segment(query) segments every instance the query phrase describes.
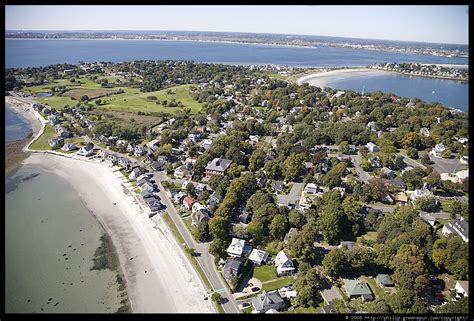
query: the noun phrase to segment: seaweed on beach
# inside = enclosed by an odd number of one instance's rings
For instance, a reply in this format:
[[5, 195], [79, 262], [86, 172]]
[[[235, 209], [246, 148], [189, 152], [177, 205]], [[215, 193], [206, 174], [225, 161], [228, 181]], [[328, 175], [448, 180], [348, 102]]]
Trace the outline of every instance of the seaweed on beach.
[[6, 178], [5, 187], [5, 193], [7, 194], [11, 192], [17, 188], [22, 182], [26, 182], [40, 175], [38, 172], [34, 172], [36, 173], [32, 173], [21, 175], [16, 175], [10, 178]]
[[119, 263], [113, 245], [111, 238], [107, 234], [103, 234], [100, 238], [101, 244], [96, 250], [94, 254], [93, 265], [90, 270], [103, 270], [108, 269], [115, 272], [119, 267]]

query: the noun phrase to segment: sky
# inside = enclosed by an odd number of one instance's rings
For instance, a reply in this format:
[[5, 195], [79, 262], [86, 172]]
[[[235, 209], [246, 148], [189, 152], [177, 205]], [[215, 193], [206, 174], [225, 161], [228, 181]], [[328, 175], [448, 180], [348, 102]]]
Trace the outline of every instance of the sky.
[[11, 5], [5, 7], [5, 30], [170, 30], [275, 33], [394, 40], [460, 44], [468, 44], [468, 5], [396, 6], [311, 6], [305, 5], [293, 6], [185, 6], [77, 6]]

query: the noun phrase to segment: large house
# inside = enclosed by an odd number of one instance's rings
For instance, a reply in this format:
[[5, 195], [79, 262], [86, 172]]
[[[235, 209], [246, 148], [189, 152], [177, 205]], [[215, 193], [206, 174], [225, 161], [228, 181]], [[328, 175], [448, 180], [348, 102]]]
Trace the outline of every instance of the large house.
[[433, 156], [438, 158], [442, 158], [441, 154], [446, 150], [446, 146], [444, 144], [440, 143], [441, 144], [436, 144], [435, 146], [430, 152]]
[[64, 141], [62, 137], [52, 137], [52, 138], [48, 140], [48, 142], [51, 147], [51, 148], [56, 149], [61, 147]]
[[347, 294], [350, 299], [357, 298], [361, 297], [363, 301], [370, 301], [374, 299], [372, 292], [366, 282], [364, 281], [349, 279], [344, 279], [344, 288]]
[[269, 257], [269, 253], [266, 252], [258, 249], [253, 249], [249, 256], [249, 259], [256, 264], [259, 265], [267, 262]]
[[277, 268], [277, 274], [278, 276], [287, 275], [291, 275], [294, 273], [295, 269], [292, 259], [288, 256], [286, 254], [282, 249], [277, 255], [274, 262]]
[[191, 198], [191, 197], [188, 196], [184, 197], [184, 198], [182, 202], [184, 203], [182, 204], [189, 212], [192, 208], [192, 206], [195, 201]]
[[423, 197], [432, 197], [433, 195], [433, 193], [427, 189], [417, 189], [410, 195], [411, 199], [413, 202], [417, 200], [418, 198]]
[[240, 272], [243, 262], [243, 258], [239, 257], [234, 257], [224, 265], [223, 270], [224, 277], [227, 282], [231, 282], [235, 277], [237, 277]]
[[380, 150], [378, 146], [371, 142], [368, 142], [370, 143], [366, 143], [368, 144], [366, 145], [370, 152], [378, 152]]
[[456, 298], [459, 299], [463, 297], [468, 297], [469, 287], [469, 282], [467, 281], [458, 281], [460, 280], [456, 281], [456, 285], [455, 285], [454, 289], [456, 292]]
[[285, 303], [277, 291], [265, 292], [265, 291], [252, 299], [252, 303], [255, 313], [264, 313], [271, 309], [279, 310], [285, 307]]
[[225, 175], [227, 170], [233, 161], [221, 158], [216, 158], [209, 162], [205, 169], [205, 173], [206, 177], [209, 177], [213, 175], [218, 175], [223, 176]]
[[462, 217], [459, 219], [450, 220], [447, 224], [444, 225], [442, 230], [442, 234], [446, 236], [452, 233], [456, 234], [457, 235], [463, 239], [463, 241], [467, 243], [469, 240], [469, 227], [468, 222], [466, 222]]
[[207, 212], [202, 210], [199, 210], [192, 214], [192, 225], [198, 227], [201, 222], [205, 221], [209, 221], [210, 218]]
[[245, 244], [245, 240], [240, 239], [236, 238], [232, 238], [231, 244], [229, 246], [226, 251], [229, 255], [235, 257], [239, 257], [243, 255]]

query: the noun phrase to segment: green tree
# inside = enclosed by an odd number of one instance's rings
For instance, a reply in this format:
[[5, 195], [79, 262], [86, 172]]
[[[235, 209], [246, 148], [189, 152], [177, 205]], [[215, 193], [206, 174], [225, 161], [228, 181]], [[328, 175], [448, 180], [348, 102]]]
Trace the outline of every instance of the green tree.
[[423, 211], [430, 212], [436, 212], [439, 210], [439, 206], [437, 200], [433, 197], [426, 196], [424, 197], [420, 197], [414, 202], [417, 208]]
[[460, 300], [452, 302], [448, 302], [446, 305], [438, 307], [435, 311], [436, 313], [445, 314], [468, 314], [469, 312], [469, 306], [468, 299], [466, 296], [465, 298], [461, 298]]
[[339, 278], [344, 271], [345, 271], [347, 266], [347, 262], [346, 257], [343, 250], [337, 248], [333, 249], [326, 255], [324, 257], [322, 264], [325, 274], [334, 279]]
[[260, 191], [258, 191], [248, 198], [246, 205], [246, 209], [252, 212], [254, 212], [260, 208], [261, 207], [268, 204], [273, 204], [274, 200], [272, 195], [268, 193]]
[[349, 143], [346, 141], [344, 141], [340, 143], [338, 147], [339, 147], [339, 152], [343, 154], [347, 154], [349, 151]]
[[407, 153], [406, 151], [408, 157], [413, 159], [417, 159], [419, 158], [418, 151], [416, 148], [412, 147], [411, 147], [407, 149]]
[[272, 238], [276, 240], [282, 240], [284, 236], [288, 229], [288, 221], [285, 215], [280, 214], [276, 214], [273, 218], [271, 222], [269, 231]]
[[315, 252], [314, 254], [314, 243], [317, 233], [315, 225], [310, 222], [305, 225], [300, 232], [295, 235], [295, 236], [290, 238], [287, 244], [287, 248], [290, 255], [295, 258], [300, 262], [308, 262], [314, 259]]
[[468, 246], [461, 238], [456, 235], [451, 234], [444, 238], [445, 237], [439, 239], [434, 242], [432, 253], [432, 259], [434, 264], [440, 269], [449, 271], [452, 274], [461, 279], [465, 278], [468, 274], [469, 263], [468, 258]]
[[309, 307], [317, 307], [322, 300], [320, 294], [321, 277], [318, 272], [316, 267], [313, 267], [304, 274], [299, 273], [297, 279], [294, 284], [294, 287], [298, 294], [297, 299], [296, 297], [295, 302], [298, 306]]
[[294, 209], [291, 209], [289, 213], [289, 222], [292, 227], [296, 227], [297, 229], [301, 229], [306, 223], [306, 219], [304, 213], [298, 210]]
[[209, 224], [208, 220], [203, 220], [198, 224], [197, 229], [197, 237], [200, 242], [206, 242], [209, 240], [210, 236], [209, 228]]
[[249, 170], [253, 172], [254, 172], [258, 170], [264, 166], [265, 162], [266, 154], [263, 150], [259, 149], [256, 149], [252, 154], [249, 160]]
[[218, 262], [220, 258], [221, 259], [225, 259], [228, 255], [226, 251], [228, 247], [230, 242], [228, 240], [224, 240], [217, 238], [215, 238], [211, 243], [209, 247], [209, 253], [213, 255], [215, 257], [215, 261]]
[[283, 174], [286, 180], [291, 181], [295, 181], [297, 177], [299, 177], [303, 172], [305, 167], [304, 164], [305, 158], [304, 154], [299, 153], [301, 154], [292, 154], [284, 161]]
[[209, 224], [209, 231], [211, 235], [215, 238], [220, 239], [226, 239], [228, 235], [229, 228], [230, 228], [229, 224], [229, 220], [227, 218], [215, 215], [215, 216], [210, 219]]
[[264, 227], [262, 223], [260, 221], [252, 219], [252, 221], [248, 224], [247, 229], [247, 231], [251, 234], [253, 241], [254, 244], [257, 245], [261, 243], [263, 239], [264, 235]]
[[96, 99], [95, 102], [96, 105], [100, 105], [102, 102], [102, 100], [100, 99]]
[[387, 314], [391, 313], [391, 311], [390, 307], [387, 303], [383, 298], [378, 298], [373, 301], [368, 303], [366, 306], [366, 310], [368, 313], [377, 314]]

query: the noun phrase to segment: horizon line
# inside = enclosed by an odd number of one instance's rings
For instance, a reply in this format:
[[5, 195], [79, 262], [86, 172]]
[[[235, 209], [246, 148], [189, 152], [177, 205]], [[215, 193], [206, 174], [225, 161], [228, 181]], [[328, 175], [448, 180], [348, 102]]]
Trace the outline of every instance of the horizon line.
[[129, 31], [127, 32], [133, 31], [138, 32], [142, 31], [165, 32], [197, 32], [220, 33], [232, 33], [270, 35], [295, 36], [320, 37], [335, 38], [364, 40], [387, 41], [413, 43], [433, 44], [452, 45], [469, 46], [469, 44], [452, 43], [444, 42], [433, 42], [409, 40], [396, 40], [390, 39], [368, 38], [353, 37], [333, 36], [318, 35], [298, 34], [273, 33], [265, 32], [254, 32], [232, 31], [221, 31], [199, 30], [177, 30], [155, 29], [38, 29], [34, 30], [30, 29], [15, 29], [9, 30], [5, 29], [5, 33], [14, 31], [27, 32], [60, 32], [58, 31], [67, 32], [85, 32], [106, 31], [110, 32]]

